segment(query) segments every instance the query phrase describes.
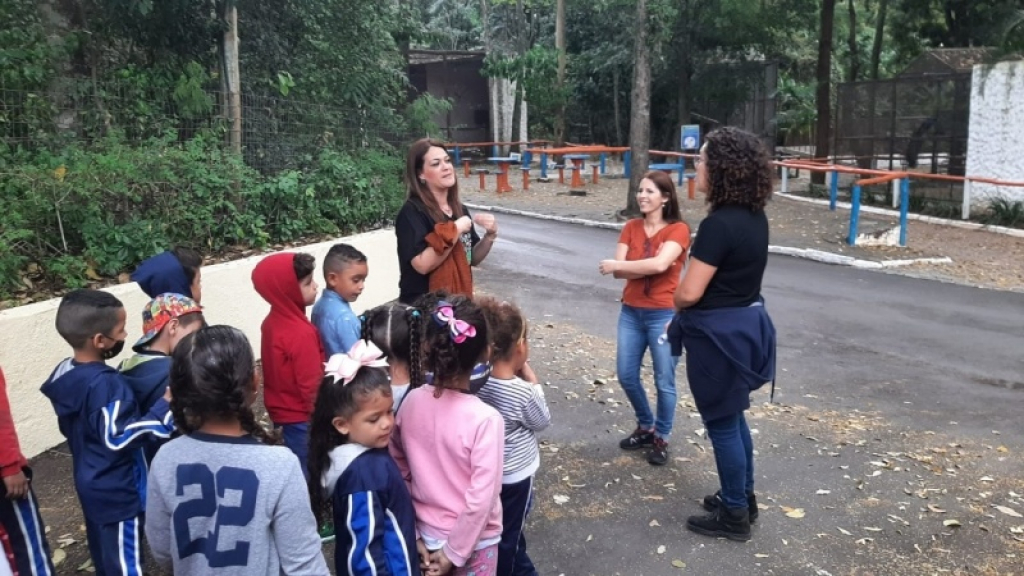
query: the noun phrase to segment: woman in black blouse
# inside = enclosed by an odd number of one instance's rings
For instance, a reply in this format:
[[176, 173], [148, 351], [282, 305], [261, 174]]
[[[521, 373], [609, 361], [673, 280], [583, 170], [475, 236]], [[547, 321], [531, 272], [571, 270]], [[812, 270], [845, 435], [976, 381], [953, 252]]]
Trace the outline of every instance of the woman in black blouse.
[[[459, 198], [456, 170], [443, 144], [429, 139], [421, 139], [412, 144], [408, 152], [405, 176], [407, 187], [407, 199], [394, 220], [400, 271], [400, 301], [411, 305], [420, 295], [439, 290], [472, 296], [473, 291], [471, 266], [479, 265], [487, 256], [497, 236], [497, 223], [492, 214], [478, 214], [472, 217]], [[474, 222], [486, 232], [481, 239], [474, 227]]]

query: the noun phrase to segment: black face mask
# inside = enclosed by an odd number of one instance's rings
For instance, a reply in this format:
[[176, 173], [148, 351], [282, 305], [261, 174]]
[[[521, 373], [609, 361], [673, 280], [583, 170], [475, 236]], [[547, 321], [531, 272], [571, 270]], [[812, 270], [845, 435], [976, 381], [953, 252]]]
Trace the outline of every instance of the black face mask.
[[109, 360], [114, 358], [120, 354], [123, 350], [125, 345], [125, 340], [119, 340], [121, 341], [116, 341], [115, 345], [111, 348], [103, 350], [102, 355], [103, 360]]

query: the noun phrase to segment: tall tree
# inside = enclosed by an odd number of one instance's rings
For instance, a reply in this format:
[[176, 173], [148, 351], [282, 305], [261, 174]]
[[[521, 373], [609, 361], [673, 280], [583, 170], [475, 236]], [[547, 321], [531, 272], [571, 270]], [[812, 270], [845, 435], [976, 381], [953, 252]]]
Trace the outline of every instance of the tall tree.
[[[556, 15], [555, 38], [556, 49], [558, 53], [557, 76], [556, 90], [561, 94], [564, 90], [566, 71], [566, 46], [565, 23], [565, 0], [556, 0]], [[564, 145], [565, 135], [565, 122], [566, 108], [564, 102], [558, 109], [555, 125], [555, 146], [560, 147]]]
[[860, 52], [857, 38], [858, 34], [857, 21], [857, 14], [854, 0], [847, 0], [849, 25], [848, 36], [849, 64], [847, 78], [847, 82], [854, 82], [858, 79], [860, 64]]
[[889, 0], [879, 0], [878, 10], [876, 16], [876, 24], [872, 48], [870, 63], [870, 75], [872, 80], [877, 80], [879, 77], [880, 61], [884, 38], [884, 33]]
[[[816, 105], [817, 113], [815, 143], [815, 158], [827, 159], [829, 155], [831, 116], [831, 65], [833, 45], [833, 31], [835, 4], [835, 0], [822, 0], [820, 15], [817, 68], [816, 72]], [[825, 172], [815, 172], [812, 176], [812, 182], [822, 185], [825, 181]]]
[[649, 30], [647, 0], [637, 0], [634, 51], [634, 74], [631, 98], [630, 140], [631, 162], [631, 174], [623, 216], [636, 215], [639, 211], [636, 196], [640, 181], [649, 164], [650, 126], [651, 70], [651, 50], [648, 42]]

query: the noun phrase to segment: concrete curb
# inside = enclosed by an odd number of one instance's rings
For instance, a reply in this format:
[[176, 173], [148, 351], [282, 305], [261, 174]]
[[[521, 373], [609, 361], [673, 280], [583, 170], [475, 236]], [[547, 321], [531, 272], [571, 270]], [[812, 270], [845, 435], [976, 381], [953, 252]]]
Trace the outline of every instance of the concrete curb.
[[[819, 250], [770, 245], [768, 252], [830, 264], [877, 270], [907, 266], [915, 264], [948, 264], [954, 262], [949, 257], [876, 261], [860, 259]], [[580, 218], [567, 217], [550, 215], [496, 206], [492, 206], [470, 203], [464, 205], [474, 210], [521, 216], [531, 218], [585, 226], [586, 227], [619, 230], [623, 229], [624, 223], [601, 222]]]
[[[997, 226], [964, 221], [946, 219], [917, 214], [909, 213], [907, 219], [933, 224], [972, 230], [978, 230], [1024, 238], [1024, 230], [1020, 229]], [[774, 195], [791, 200], [819, 205], [828, 206], [830, 201], [785, 193], [776, 191]], [[872, 206], [862, 206], [860, 211], [896, 218], [900, 216], [899, 211]], [[837, 202], [837, 207], [849, 210], [852, 205], [847, 202]]]

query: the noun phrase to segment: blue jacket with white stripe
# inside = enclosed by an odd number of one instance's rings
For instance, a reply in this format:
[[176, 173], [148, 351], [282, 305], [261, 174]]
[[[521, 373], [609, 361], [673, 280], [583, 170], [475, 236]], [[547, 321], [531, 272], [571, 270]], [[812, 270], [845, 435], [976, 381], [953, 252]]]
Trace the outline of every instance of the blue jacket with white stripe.
[[322, 481], [322, 485], [332, 496], [336, 541], [335, 559], [336, 573], [357, 576], [421, 576], [416, 545], [415, 514], [411, 497], [401, 473], [386, 449], [371, 449], [355, 444], [344, 444], [333, 449], [330, 454], [331, 464]]
[[140, 416], [131, 390], [117, 371], [101, 362], [78, 363], [67, 359], [60, 363], [40, 389], [49, 398], [57, 415], [60, 431], [67, 438], [72, 455], [75, 485], [86, 519], [99, 524], [118, 522], [141, 514], [145, 508], [146, 481], [147, 469], [142, 449], [150, 442], [168, 438], [174, 429], [168, 402], [161, 397], [147, 414]]

